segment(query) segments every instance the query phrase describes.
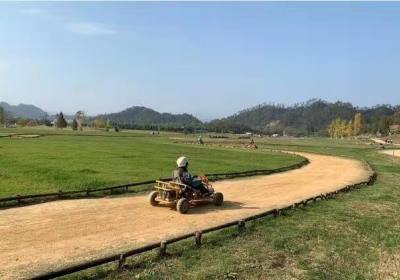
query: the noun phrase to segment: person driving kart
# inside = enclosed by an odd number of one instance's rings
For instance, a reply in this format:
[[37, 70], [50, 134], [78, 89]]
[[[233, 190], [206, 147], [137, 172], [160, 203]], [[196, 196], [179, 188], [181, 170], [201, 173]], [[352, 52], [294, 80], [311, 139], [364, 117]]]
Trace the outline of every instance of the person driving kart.
[[186, 157], [182, 156], [177, 159], [176, 164], [177, 162], [177, 168], [173, 173], [173, 180], [177, 182], [182, 183], [191, 187], [196, 190], [201, 192], [203, 194], [208, 194], [209, 190], [208, 189], [200, 179], [194, 179], [194, 177], [189, 173], [188, 168], [189, 163]]

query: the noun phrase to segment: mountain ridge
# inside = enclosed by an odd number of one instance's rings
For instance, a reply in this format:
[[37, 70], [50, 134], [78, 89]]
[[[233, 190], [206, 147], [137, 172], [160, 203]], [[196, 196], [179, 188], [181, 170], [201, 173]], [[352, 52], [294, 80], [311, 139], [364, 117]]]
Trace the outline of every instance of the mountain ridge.
[[[142, 106], [132, 106], [118, 112], [101, 114], [94, 116], [87, 116], [88, 121], [93, 122], [98, 118], [124, 128], [147, 129], [187, 130], [192, 131], [199, 129], [216, 132], [225, 132], [242, 133], [250, 131], [265, 134], [275, 134], [299, 136], [312, 135], [326, 135], [329, 124], [334, 120], [339, 118], [348, 121], [352, 120], [357, 112], [362, 112], [364, 133], [388, 132], [390, 124], [400, 123], [400, 105], [377, 105], [369, 107], [358, 107], [348, 102], [330, 102], [319, 99], [313, 99], [308, 101], [291, 105], [269, 104], [265, 103], [245, 109], [226, 117], [203, 122], [191, 114], [185, 113], [176, 114], [161, 112]], [[5, 111], [11, 113], [14, 118], [20, 117], [25, 118], [42, 119], [49, 116], [45, 111], [33, 105], [21, 104], [14, 106], [4, 102], [0, 102], [0, 106], [4, 107]], [[72, 119], [73, 115], [68, 117]]]
[[13, 116], [11, 117], [20, 118], [41, 119], [47, 116], [48, 115], [45, 111], [38, 107], [34, 105], [21, 103], [17, 105], [10, 105], [9, 103], [5, 102], [0, 102], [0, 107], [4, 107], [2, 108], [7, 112]]
[[203, 123], [198, 119], [192, 115], [187, 113], [176, 114], [168, 113], [161, 113], [152, 109], [142, 106], [131, 106], [131, 107], [116, 113], [105, 114], [99, 115], [96, 117], [107, 119], [118, 124], [123, 125], [173, 125], [177, 126], [194, 125], [202, 125]]
[[262, 104], [246, 109], [227, 117], [211, 121], [207, 125], [210, 130], [218, 132], [223, 132], [223, 131], [239, 133], [247, 131], [255, 131], [267, 134], [284, 134], [300, 136], [305, 135], [327, 135], [327, 128], [332, 121], [338, 118], [349, 121], [353, 119], [355, 114], [358, 112], [362, 113], [365, 132], [374, 133], [378, 131], [387, 131], [388, 127], [387, 122], [396, 117], [400, 109], [400, 105], [377, 105], [370, 107], [357, 107], [348, 102], [330, 102], [319, 99], [313, 99], [306, 102], [294, 104], [289, 106], [277, 104]]

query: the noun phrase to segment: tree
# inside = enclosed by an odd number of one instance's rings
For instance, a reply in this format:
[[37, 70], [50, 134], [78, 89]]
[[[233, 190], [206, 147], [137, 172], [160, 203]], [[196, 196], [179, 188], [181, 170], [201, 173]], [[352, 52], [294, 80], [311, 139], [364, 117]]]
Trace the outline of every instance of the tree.
[[328, 133], [329, 134], [331, 138], [340, 138], [349, 137], [353, 135], [353, 124], [352, 120], [348, 121], [338, 118], [331, 122], [327, 129]]
[[357, 136], [358, 135], [361, 133], [362, 127], [362, 116], [360, 112], [357, 112], [354, 117], [354, 124], [353, 135]]
[[95, 118], [94, 124], [95, 128], [99, 129], [100, 128], [104, 128], [106, 127], [106, 123], [103, 119], [99, 118], [97, 118], [96, 120]]
[[75, 115], [75, 119], [76, 119], [78, 125], [78, 129], [81, 131], [83, 130], [83, 126], [85, 123], [85, 115], [84, 111], [80, 110], [81, 111], [77, 111]]
[[328, 127], [328, 132], [331, 138], [337, 138], [342, 137], [343, 133], [342, 121], [340, 118], [336, 118], [338, 119], [333, 120], [329, 126]]
[[105, 130], [108, 132], [112, 127], [111, 123], [109, 119], [108, 118], [105, 124]]
[[336, 120], [332, 121], [329, 125], [327, 130], [330, 137], [333, 138], [335, 137], [335, 121]]
[[74, 118], [72, 124], [72, 130], [76, 131], [77, 129], [78, 131], [78, 125], [79, 127], [78, 122], [76, 118]]
[[353, 121], [352, 120], [348, 121], [348, 122], [345, 129], [345, 135], [346, 137], [350, 137], [353, 136], [354, 130], [354, 128]]
[[64, 115], [61, 111], [58, 115], [57, 113], [56, 120], [56, 124], [55, 124], [57, 128], [63, 129], [63, 128], [67, 127], [67, 123], [64, 117]]
[[346, 132], [347, 122], [345, 120], [339, 119], [338, 124], [339, 129], [338, 130], [338, 137], [343, 138], [346, 136]]
[[47, 114], [46, 114], [40, 119], [39, 123], [40, 125], [44, 125], [49, 127], [52, 126], [51, 121], [49, 119]]
[[6, 126], [6, 115], [5, 111], [3, 107], [0, 107], [0, 125], [4, 125], [5, 128]]

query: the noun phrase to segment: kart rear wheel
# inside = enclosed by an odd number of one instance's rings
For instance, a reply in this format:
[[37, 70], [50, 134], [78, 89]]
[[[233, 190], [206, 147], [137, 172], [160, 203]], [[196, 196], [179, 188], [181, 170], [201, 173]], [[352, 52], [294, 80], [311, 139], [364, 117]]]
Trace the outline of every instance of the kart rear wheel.
[[149, 196], [149, 201], [152, 206], [157, 206], [159, 203], [156, 199], [158, 195], [158, 191], [152, 191]]
[[219, 206], [221, 206], [223, 203], [223, 194], [219, 192], [215, 192], [217, 193], [214, 193], [213, 197], [213, 201], [214, 205]]
[[179, 213], [184, 214], [188, 212], [190, 206], [189, 202], [186, 198], [183, 198], [179, 199], [177, 203], [176, 208]]

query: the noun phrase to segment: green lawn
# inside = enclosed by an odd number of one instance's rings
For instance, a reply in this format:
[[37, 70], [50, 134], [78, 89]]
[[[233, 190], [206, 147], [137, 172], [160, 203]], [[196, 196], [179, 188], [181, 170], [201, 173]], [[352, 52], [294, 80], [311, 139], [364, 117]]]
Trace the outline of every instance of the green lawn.
[[169, 256], [163, 259], [159, 259], [156, 252], [147, 253], [141, 256], [128, 259], [126, 270], [121, 273], [115, 271], [116, 264], [106, 265], [67, 277], [71, 279], [228, 279], [400, 279], [400, 160], [392, 164], [391, 158], [380, 154], [370, 145], [365, 145], [360, 142], [347, 140], [343, 141], [316, 138], [300, 140], [296, 139], [270, 139], [258, 141], [261, 151], [273, 148], [291, 149], [352, 157], [367, 161], [375, 168], [379, 175], [375, 185], [365, 187], [346, 193], [341, 193], [334, 199], [311, 204], [306, 207], [288, 211], [283, 217], [261, 219], [248, 225], [246, 230], [239, 234], [235, 228], [224, 230], [206, 235], [201, 248], [196, 248], [193, 240], [180, 242], [168, 247]]
[[92, 131], [75, 133], [67, 130], [61, 131], [46, 129], [31, 129], [0, 129], [0, 134], [5, 135], [10, 133], [31, 134], [43, 134], [41, 138], [23, 139], [18, 139], [6, 137], [0, 137], [0, 197], [21, 194], [30, 194], [61, 190], [65, 191], [82, 189], [154, 179], [171, 175], [175, 165], [175, 159], [184, 154], [191, 160], [190, 168], [193, 174], [202, 173], [227, 172], [275, 168], [285, 166], [299, 162], [300, 158], [279, 153], [250, 151], [203, 147], [195, 145], [180, 144], [174, 143], [173, 137], [186, 137], [179, 134], [163, 134], [159, 136], [152, 136], [145, 132], [133, 132], [109, 133]]

